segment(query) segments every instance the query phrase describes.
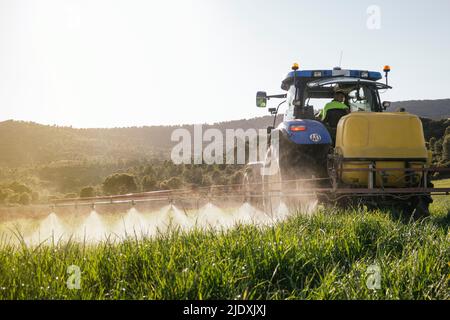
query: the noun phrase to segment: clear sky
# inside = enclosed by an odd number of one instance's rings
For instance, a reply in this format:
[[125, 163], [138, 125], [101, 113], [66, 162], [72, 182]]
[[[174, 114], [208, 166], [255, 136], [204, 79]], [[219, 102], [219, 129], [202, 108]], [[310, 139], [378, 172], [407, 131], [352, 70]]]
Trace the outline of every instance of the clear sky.
[[[281, 93], [280, 82], [295, 61], [303, 68], [332, 68], [338, 64], [341, 51], [343, 51], [342, 67], [381, 70], [386, 63], [392, 66], [391, 80], [394, 90], [384, 95], [383, 100], [396, 100], [450, 98], [450, 0], [421, 1], [349, 0], [343, 1], [259, 0], [115, 0], [37, 0], [0, 0], [0, 121], [12, 119], [79, 127], [102, 127], [213, 122], [267, 115], [267, 111], [257, 109], [254, 102], [255, 92], [260, 89], [272, 93]], [[368, 28], [368, 19], [376, 17], [366, 11], [371, 4], [380, 7], [379, 29]]]

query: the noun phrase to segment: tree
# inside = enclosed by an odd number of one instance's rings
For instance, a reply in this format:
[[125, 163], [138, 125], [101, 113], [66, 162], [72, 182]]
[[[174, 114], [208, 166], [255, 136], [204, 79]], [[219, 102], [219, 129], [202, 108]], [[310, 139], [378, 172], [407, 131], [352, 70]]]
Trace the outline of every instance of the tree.
[[444, 136], [445, 137], [449, 135], [450, 135], [450, 126], [448, 126], [445, 131]]
[[119, 173], [108, 176], [103, 183], [103, 190], [107, 195], [122, 194], [132, 193], [137, 191], [137, 185], [134, 176], [129, 174], [122, 173]]
[[449, 134], [445, 136], [442, 146], [442, 159], [444, 162], [449, 161], [450, 161], [450, 134]]
[[92, 186], [88, 186], [81, 189], [80, 194], [80, 198], [88, 198], [95, 197], [95, 190]]
[[227, 184], [227, 181], [226, 176], [222, 175], [224, 174], [216, 168], [212, 173], [211, 176], [212, 179], [214, 184], [217, 185], [223, 185]]
[[210, 186], [214, 183], [213, 182], [211, 178], [209, 175], [205, 174], [203, 177], [202, 182], [202, 186]]
[[34, 191], [33, 191], [31, 195], [31, 199], [33, 203], [35, 203], [39, 201], [40, 196], [38, 192]]
[[179, 189], [183, 186], [183, 182], [181, 178], [177, 177], [173, 177], [169, 179], [162, 182], [160, 186], [161, 189], [164, 190], [170, 190]]
[[436, 142], [436, 138], [434, 137], [432, 137], [429, 141], [429, 146], [432, 151], [434, 151], [434, 147]]
[[29, 194], [27, 193], [22, 193], [19, 198], [19, 201], [18, 202], [23, 205], [29, 205], [31, 201], [31, 198]]
[[152, 165], [147, 165], [149, 166], [146, 166], [143, 173], [146, 175], [151, 175], [151, 176], [155, 175], [155, 171]]
[[434, 151], [436, 155], [436, 156], [438, 159], [441, 158], [442, 153], [443, 145], [441, 140], [437, 140], [434, 146]]
[[27, 193], [31, 194], [32, 192], [32, 190], [28, 187], [27, 186], [16, 181], [9, 185], [9, 189], [10, 189], [17, 193]]
[[243, 182], [244, 174], [240, 171], [238, 171], [234, 173], [231, 179], [231, 184], [236, 185], [241, 184]]
[[197, 166], [192, 169], [191, 178], [191, 183], [192, 183], [197, 186], [198, 186], [202, 185], [203, 179], [203, 173], [201, 168]]
[[144, 192], [153, 191], [158, 189], [157, 184], [158, 186], [158, 182], [154, 175], [146, 175], [142, 180], [142, 188]]
[[8, 198], [8, 203], [12, 204], [16, 204], [20, 203], [20, 194], [16, 193], [11, 194]]
[[7, 203], [9, 198], [14, 194], [14, 191], [10, 189], [0, 189], [0, 202], [1, 204], [5, 204]]

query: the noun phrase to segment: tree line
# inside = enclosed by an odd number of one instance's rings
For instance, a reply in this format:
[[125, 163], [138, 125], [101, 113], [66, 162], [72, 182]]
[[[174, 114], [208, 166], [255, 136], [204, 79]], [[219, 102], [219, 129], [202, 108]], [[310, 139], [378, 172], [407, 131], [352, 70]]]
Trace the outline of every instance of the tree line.
[[[43, 203], [62, 198], [80, 198], [162, 190], [219, 185], [238, 184], [242, 182], [244, 171], [244, 165], [192, 165], [188, 164], [176, 165], [169, 161], [139, 164], [133, 166], [119, 168], [112, 170], [115, 166], [105, 164], [107, 170], [103, 168], [105, 175], [97, 172], [98, 176], [93, 177], [89, 174], [95, 170], [86, 165], [55, 168], [58, 173], [50, 172], [49, 167], [41, 168], [47, 175], [30, 177], [8, 183], [0, 184], [0, 204], [7, 205], [38, 203]], [[54, 177], [52, 182], [39, 179], [47, 176]], [[88, 182], [84, 185], [79, 183], [79, 180]], [[70, 173], [66, 176], [64, 172]], [[18, 175], [24, 177], [22, 173]]]

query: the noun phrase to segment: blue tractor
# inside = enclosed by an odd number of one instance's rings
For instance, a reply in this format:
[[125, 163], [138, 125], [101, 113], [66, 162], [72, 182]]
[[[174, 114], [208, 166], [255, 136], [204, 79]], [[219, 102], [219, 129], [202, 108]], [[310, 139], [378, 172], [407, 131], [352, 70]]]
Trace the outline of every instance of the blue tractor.
[[[274, 99], [284, 99], [276, 108], [270, 108], [269, 112], [274, 116], [273, 126], [268, 127], [268, 132], [272, 138], [265, 158], [262, 162], [248, 164], [244, 180], [245, 189], [250, 198], [258, 199], [258, 194], [264, 194], [261, 200], [254, 200], [265, 206], [266, 211], [270, 211], [281, 203], [292, 190], [331, 188], [329, 168], [330, 155], [334, 153], [337, 126], [340, 119], [350, 112], [381, 112], [390, 106], [390, 102], [381, 102], [380, 91], [392, 88], [387, 83], [387, 77], [390, 69], [387, 65], [384, 69], [386, 76], [386, 83], [378, 82], [382, 77], [382, 73], [364, 70], [344, 70], [338, 67], [331, 70], [299, 70], [298, 64], [294, 64], [291, 71], [282, 82], [281, 87], [287, 93], [278, 95], [269, 95], [265, 92], [258, 92], [256, 98], [257, 107], [262, 108], [267, 107], [268, 101]], [[343, 91], [345, 95], [345, 103], [349, 110], [328, 110], [324, 118], [319, 115], [319, 111], [329, 102], [333, 99], [337, 90]], [[287, 105], [283, 121], [277, 126], [277, 117], [280, 107], [285, 104]]]

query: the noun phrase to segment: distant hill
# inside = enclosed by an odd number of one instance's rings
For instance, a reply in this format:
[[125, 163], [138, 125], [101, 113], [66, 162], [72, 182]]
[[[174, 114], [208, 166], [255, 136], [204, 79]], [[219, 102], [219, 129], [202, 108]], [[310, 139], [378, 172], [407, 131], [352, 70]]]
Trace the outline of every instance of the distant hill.
[[[8, 120], [0, 123], [0, 166], [7, 167], [15, 167], [35, 165], [44, 165], [62, 163], [66, 161], [128, 161], [158, 159], [169, 159], [171, 149], [176, 143], [171, 141], [171, 134], [175, 128], [184, 128], [193, 133], [193, 125], [173, 126], [153, 126], [101, 129], [78, 129], [67, 127], [51, 126], [28, 122]], [[394, 102], [390, 111], [403, 107], [410, 112], [427, 119], [423, 119], [425, 135], [427, 140], [433, 137], [440, 138], [450, 123], [450, 99], [445, 100], [434, 100]], [[272, 124], [273, 120], [272, 116], [265, 116], [256, 118], [222, 122], [203, 126], [203, 129], [216, 128], [223, 132], [227, 129], [236, 129], [240, 128], [246, 130], [250, 128], [263, 129]], [[439, 120], [435, 121], [429, 119]]]
[[442, 99], [440, 100], [416, 100], [397, 102], [393, 102], [391, 106], [387, 111], [395, 111], [401, 108], [405, 108], [409, 112], [417, 115], [423, 118], [427, 118], [435, 120], [448, 119], [450, 118], [450, 99]]
[[[108, 161], [146, 159], [168, 159], [172, 148], [177, 142], [171, 142], [171, 134], [175, 128], [184, 128], [193, 133], [193, 125], [175, 126], [152, 126], [104, 129], [78, 129], [67, 127], [51, 126], [28, 122], [8, 120], [0, 123], [0, 166], [16, 167], [26, 165], [40, 165], [69, 160], [82, 161]], [[241, 128], [245, 130], [252, 128], [263, 129], [272, 123], [273, 118], [268, 116], [250, 119], [223, 122], [203, 126], [203, 130], [213, 127], [221, 130]]]

